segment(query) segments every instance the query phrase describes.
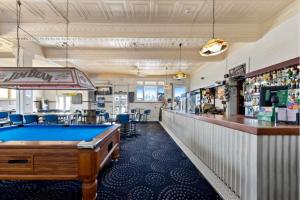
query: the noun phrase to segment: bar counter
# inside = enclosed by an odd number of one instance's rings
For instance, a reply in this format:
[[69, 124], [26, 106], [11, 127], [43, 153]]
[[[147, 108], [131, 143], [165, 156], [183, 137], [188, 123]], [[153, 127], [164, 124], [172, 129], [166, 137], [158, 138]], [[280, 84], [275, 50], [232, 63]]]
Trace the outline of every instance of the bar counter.
[[236, 116], [228, 117], [228, 118], [222, 115], [204, 114], [198, 115], [169, 110], [165, 110], [169, 112], [173, 112], [177, 114], [207, 122], [214, 124], [241, 131], [256, 135], [299, 135], [300, 133], [299, 125], [293, 125], [278, 123], [277, 124], [269, 122], [259, 121], [256, 119], [248, 118], [240, 115]]
[[297, 187], [299, 184], [299, 126], [289, 125], [277, 125], [240, 116], [228, 118], [218, 115], [197, 115], [184, 113], [168, 110], [162, 110], [162, 125], [173, 139], [181, 148], [212, 185], [221, 195], [224, 199], [257, 200], [283, 200], [281, 199], [295, 200], [299, 200], [299, 191]]

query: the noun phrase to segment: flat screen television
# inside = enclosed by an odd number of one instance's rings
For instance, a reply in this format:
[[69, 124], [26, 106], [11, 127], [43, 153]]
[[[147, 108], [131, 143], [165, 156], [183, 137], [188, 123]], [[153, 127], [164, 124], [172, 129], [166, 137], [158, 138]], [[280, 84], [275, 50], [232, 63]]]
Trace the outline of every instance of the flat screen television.
[[95, 95], [112, 95], [112, 87], [108, 86], [100, 86], [102, 87], [97, 87], [97, 92], [96, 90]]
[[278, 107], [286, 107], [287, 103], [288, 93], [288, 87], [286, 86], [271, 86], [267, 87], [261, 87], [260, 94], [260, 106], [263, 107], [271, 107], [272, 105], [271, 99], [273, 95], [278, 97], [278, 103], [275, 105]]

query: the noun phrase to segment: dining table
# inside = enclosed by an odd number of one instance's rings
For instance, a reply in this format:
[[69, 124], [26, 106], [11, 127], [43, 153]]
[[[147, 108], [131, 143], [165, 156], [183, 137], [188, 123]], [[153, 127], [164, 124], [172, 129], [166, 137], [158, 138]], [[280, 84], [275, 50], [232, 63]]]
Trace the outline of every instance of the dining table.
[[38, 116], [38, 117], [42, 119], [45, 117], [43, 116], [50, 115], [57, 115], [59, 118], [64, 119], [65, 122], [67, 122], [67, 124], [72, 124], [72, 120], [74, 119], [75, 124], [78, 124], [78, 115], [79, 115], [78, 113], [68, 112], [35, 112], [37, 113], [32, 113]]

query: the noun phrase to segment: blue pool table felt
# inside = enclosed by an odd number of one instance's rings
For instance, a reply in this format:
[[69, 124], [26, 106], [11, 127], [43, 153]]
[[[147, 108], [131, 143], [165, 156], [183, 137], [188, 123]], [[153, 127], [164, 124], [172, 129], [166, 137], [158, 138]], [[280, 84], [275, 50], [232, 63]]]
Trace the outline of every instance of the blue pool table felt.
[[53, 125], [26, 125], [24, 126], [19, 126], [0, 128], [0, 141], [4, 142], [9, 141], [91, 141], [93, 138], [109, 129], [112, 126], [80, 125], [65, 126]]

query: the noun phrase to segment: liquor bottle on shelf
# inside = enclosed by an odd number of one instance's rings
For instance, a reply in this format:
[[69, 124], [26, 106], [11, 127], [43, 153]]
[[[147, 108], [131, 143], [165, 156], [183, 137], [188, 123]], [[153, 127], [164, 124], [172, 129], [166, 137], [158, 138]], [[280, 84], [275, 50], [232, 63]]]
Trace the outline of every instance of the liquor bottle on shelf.
[[293, 77], [295, 78], [295, 76], [296, 78], [299, 72], [297, 67], [296, 66], [292, 68]]
[[272, 85], [275, 85], [273, 86], [277, 85], [277, 72], [278, 71], [274, 70], [272, 76]]
[[254, 87], [254, 93], [257, 93], [258, 90], [256, 84]]
[[287, 74], [289, 79], [292, 78], [293, 74], [292, 70], [290, 69], [292, 68], [288, 68], [287, 70]]

